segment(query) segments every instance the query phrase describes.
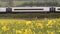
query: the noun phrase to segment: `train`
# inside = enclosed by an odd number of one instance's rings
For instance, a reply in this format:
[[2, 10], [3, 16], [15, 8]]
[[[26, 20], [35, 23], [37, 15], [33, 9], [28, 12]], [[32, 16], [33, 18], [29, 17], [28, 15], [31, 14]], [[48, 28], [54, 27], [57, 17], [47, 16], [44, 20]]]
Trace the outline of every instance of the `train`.
[[43, 13], [43, 12], [47, 13], [45, 12], [54, 12], [52, 13], [56, 12], [60, 12], [60, 7], [0, 7], [0, 13], [27, 13], [25, 12], [29, 13], [32, 12], [32, 13], [36, 12], [40, 13], [39, 12]]

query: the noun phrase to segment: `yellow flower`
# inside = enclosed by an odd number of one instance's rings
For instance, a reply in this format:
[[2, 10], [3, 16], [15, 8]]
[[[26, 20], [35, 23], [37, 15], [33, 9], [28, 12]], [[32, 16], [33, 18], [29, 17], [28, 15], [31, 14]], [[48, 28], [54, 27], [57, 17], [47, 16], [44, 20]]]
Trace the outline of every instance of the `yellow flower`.
[[60, 29], [58, 29], [57, 32], [60, 32]]
[[50, 34], [51, 34], [51, 32], [47, 30], [47, 33]]
[[39, 23], [36, 23], [36, 25], [42, 29], [44, 28], [43, 24]]
[[52, 24], [52, 20], [49, 20], [47, 25], [48, 25]]
[[24, 34], [32, 34], [31, 30], [29, 29], [25, 29], [25, 30]]
[[10, 30], [5, 26], [3, 26], [2, 29], [4, 32], [8, 30]]
[[48, 24], [46, 25], [51, 25], [55, 24], [56, 21], [54, 20], [48, 20]]
[[18, 30], [16, 30], [16, 34], [22, 34], [22, 31]]
[[31, 21], [26, 21], [26, 25], [32, 24], [31, 23]]
[[48, 31], [47, 29], [47, 33], [50, 34], [55, 34], [55, 31]]
[[48, 27], [48, 28], [52, 28], [54, 26], [51, 25], [49, 26]]
[[52, 30], [51, 34], [55, 34], [54, 30], [53, 32]]
[[36, 34], [34, 31], [33, 34]]

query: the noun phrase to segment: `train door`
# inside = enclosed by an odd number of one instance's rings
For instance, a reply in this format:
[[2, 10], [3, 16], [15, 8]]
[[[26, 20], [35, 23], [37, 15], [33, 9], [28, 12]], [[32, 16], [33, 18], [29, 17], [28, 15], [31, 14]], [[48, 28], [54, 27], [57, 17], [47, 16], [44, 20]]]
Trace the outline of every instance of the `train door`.
[[6, 7], [6, 12], [9, 13], [13, 12], [12, 11], [12, 8], [8, 7], [7, 9]]

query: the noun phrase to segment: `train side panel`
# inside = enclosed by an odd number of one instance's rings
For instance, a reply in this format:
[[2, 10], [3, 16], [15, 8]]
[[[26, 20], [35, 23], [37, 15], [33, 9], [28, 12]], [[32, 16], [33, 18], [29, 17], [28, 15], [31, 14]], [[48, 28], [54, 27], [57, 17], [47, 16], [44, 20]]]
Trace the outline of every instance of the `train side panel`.
[[55, 7], [55, 11], [58, 12], [60, 12], [60, 7]]
[[0, 7], [0, 12], [6, 12], [6, 7]]
[[51, 7], [12, 7], [12, 12], [49, 12]]

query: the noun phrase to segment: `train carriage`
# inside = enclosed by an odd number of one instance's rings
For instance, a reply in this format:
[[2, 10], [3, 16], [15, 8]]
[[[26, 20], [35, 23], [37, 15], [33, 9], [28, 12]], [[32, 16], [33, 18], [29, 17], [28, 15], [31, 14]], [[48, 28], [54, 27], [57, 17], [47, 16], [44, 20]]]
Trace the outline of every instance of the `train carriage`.
[[31, 13], [36, 12], [43, 12], [41, 13], [46, 12], [60, 12], [60, 7], [0, 7], [0, 13], [19, 13], [23, 12], [21, 13], [25, 12], [23, 13], [28, 12], [33, 12]]
[[55, 8], [55, 12], [60, 12], [60, 7], [53, 7]]
[[6, 7], [0, 7], [0, 12], [6, 12]]
[[49, 12], [51, 7], [12, 7], [12, 12]]

